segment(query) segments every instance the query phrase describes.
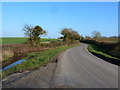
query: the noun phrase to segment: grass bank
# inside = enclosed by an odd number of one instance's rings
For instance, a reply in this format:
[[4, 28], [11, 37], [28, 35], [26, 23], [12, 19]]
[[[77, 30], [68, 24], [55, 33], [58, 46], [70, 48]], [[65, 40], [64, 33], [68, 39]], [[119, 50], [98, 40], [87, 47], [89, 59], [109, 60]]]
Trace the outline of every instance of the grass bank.
[[36, 52], [28, 53], [26, 58], [22, 58], [25, 59], [26, 59], [26, 61], [19, 65], [17, 65], [6, 70], [2, 72], [2, 76], [4, 77], [12, 73], [19, 72], [19, 71], [23, 71], [27, 70], [34, 69], [47, 64], [49, 61], [60, 53], [66, 50], [75, 46], [78, 46], [76, 45], [72, 45], [70, 46], [61, 46], [61, 47], [49, 50], [40, 52]]
[[117, 43], [111, 42], [104, 42], [106, 41], [103, 42], [94, 40], [86, 39], [81, 41], [84, 43], [91, 44], [97, 46], [98, 50], [97, 48], [97, 51], [101, 51], [113, 57], [120, 58], [120, 42], [115, 42]]
[[108, 54], [106, 54], [104, 49], [100, 48], [96, 45], [90, 44], [88, 44], [88, 50], [93, 54], [109, 62], [114, 64], [119, 65], [120, 59], [120, 58], [114, 57]]

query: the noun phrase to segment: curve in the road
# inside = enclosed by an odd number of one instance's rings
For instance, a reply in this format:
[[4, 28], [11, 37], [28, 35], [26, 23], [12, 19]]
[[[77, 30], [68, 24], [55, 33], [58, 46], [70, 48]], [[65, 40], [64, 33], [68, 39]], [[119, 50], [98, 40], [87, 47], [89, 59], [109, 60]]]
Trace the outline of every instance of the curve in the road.
[[118, 88], [118, 66], [114, 65], [103, 60], [91, 54], [87, 49], [87, 45], [85, 44], [81, 44], [80, 46], [72, 48], [61, 54], [58, 58], [58, 65], [56, 70], [55, 77], [53, 81], [52, 87], [64, 87], [81, 88]]

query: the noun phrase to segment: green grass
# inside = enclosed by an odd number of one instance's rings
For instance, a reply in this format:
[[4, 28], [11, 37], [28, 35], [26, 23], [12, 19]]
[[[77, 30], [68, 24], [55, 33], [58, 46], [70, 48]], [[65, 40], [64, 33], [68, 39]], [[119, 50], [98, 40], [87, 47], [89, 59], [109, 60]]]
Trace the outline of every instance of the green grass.
[[120, 59], [116, 57], [114, 57], [112, 56], [105, 53], [104, 54], [105, 50], [102, 49], [97, 47], [97, 46], [92, 44], [88, 44], [88, 50], [91, 52], [96, 53], [100, 55], [102, 55], [108, 58], [116, 59]]
[[22, 71], [36, 68], [46, 64], [53, 58], [59, 54], [60, 53], [66, 50], [75, 46], [77, 45], [74, 45], [70, 46], [63, 46], [58, 48], [45, 51], [40, 52], [28, 53], [27, 57], [23, 59], [26, 59], [26, 61], [19, 65], [17, 65], [6, 70], [2, 72], [2, 75], [3, 77], [8, 75], [8, 74], [22, 70]]
[[[17, 38], [11, 37], [9, 38], [0, 38], [0, 44], [21, 44], [26, 42], [27, 38]], [[45, 42], [54, 41], [59, 41], [59, 39], [51, 39], [47, 38], [49, 39], [45, 38], [41, 38], [41, 42]]]
[[[2, 44], [19, 44], [26, 43], [24, 42], [28, 39], [26, 38], [2, 38]], [[0, 42], [0, 44], [1, 44], [1, 43]]]

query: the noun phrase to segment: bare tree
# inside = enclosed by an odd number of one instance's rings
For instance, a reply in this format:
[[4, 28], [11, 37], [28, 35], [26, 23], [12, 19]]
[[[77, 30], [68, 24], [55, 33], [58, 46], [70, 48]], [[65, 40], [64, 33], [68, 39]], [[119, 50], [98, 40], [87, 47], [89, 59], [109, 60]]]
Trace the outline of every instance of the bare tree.
[[101, 37], [101, 33], [97, 31], [93, 31], [92, 34], [93, 38], [95, 38], [96, 39]]

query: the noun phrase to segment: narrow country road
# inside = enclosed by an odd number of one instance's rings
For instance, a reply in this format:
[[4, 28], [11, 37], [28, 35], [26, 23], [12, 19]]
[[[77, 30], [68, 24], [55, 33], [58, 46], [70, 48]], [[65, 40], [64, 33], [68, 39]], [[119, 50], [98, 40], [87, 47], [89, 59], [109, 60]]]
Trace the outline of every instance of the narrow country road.
[[[35, 88], [49, 88], [47, 87], [56, 88], [95, 88], [118, 88], [118, 66], [114, 65], [103, 60], [91, 54], [87, 49], [87, 45], [85, 44], [81, 44], [80, 46], [72, 48], [67, 50], [63, 53], [59, 55], [57, 64], [53, 63], [51, 63], [45, 68], [34, 71], [29, 74], [22, 77], [20, 77], [19, 76], [19, 73], [6, 77], [3, 82], [3, 87], [6, 88], [10, 87], [13, 88]], [[11, 81], [12, 78], [15, 78], [16, 75], [20, 79], [15, 79]]]
[[91, 54], [87, 49], [87, 45], [85, 44], [81, 44], [80, 46], [72, 48], [63, 53], [60, 57], [59, 55], [59, 60], [58, 65], [56, 70], [56, 74], [54, 80], [53, 86], [56, 87], [65, 87], [82, 88], [118, 88], [118, 66], [111, 64]]

